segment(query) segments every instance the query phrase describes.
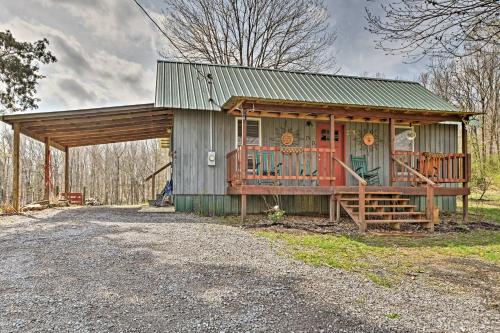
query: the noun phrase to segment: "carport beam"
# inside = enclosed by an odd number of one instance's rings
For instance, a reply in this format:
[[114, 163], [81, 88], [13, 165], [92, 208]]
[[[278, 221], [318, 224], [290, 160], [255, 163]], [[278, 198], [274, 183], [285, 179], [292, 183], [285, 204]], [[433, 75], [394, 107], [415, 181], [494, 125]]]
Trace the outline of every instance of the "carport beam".
[[13, 144], [13, 177], [12, 200], [12, 204], [15, 211], [19, 213], [20, 207], [20, 148], [20, 123], [14, 123], [13, 126], [14, 133]]

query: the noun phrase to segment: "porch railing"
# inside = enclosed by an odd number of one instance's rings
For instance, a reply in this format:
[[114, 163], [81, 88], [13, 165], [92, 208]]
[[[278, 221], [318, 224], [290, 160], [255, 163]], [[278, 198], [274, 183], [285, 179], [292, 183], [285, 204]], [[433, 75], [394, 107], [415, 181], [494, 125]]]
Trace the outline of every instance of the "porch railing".
[[421, 175], [436, 183], [453, 183], [468, 182], [470, 179], [470, 154], [454, 153], [439, 153], [417, 152], [396, 151], [393, 155], [393, 173], [392, 178], [393, 182], [422, 182], [421, 178], [410, 171], [398, 161], [416, 171]]
[[[283, 147], [267, 146], [241, 146], [226, 155], [227, 167], [227, 181], [232, 185], [237, 185], [246, 180], [274, 181], [278, 182], [281, 180], [328, 181], [333, 182], [336, 178], [332, 173], [325, 175], [320, 172], [320, 169], [327, 170], [327, 165], [330, 161], [332, 150], [328, 148]], [[247, 162], [242, 162], [243, 155], [246, 155]]]
[[[361, 232], [365, 232], [367, 227], [365, 221], [365, 211], [366, 213], [365, 203], [366, 191], [367, 181], [362, 178], [353, 170], [343, 162], [339, 159], [334, 156], [335, 161], [343, 168], [350, 173], [353, 177], [358, 183], [358, 197], [359, 201], [358, 212], [358, 225]], [[341, 212], [337, 212], [338, 215]]]
[[429, 222], [428, 227], [432, 232], [434, 229], [434, 189], [437, 184], [430, 179], [397, 158], [392, 156], [392, 161], [397, 165], [408, 172], [413, 178], [418, 179], [418, 182], [426, 184], [426, 215]]

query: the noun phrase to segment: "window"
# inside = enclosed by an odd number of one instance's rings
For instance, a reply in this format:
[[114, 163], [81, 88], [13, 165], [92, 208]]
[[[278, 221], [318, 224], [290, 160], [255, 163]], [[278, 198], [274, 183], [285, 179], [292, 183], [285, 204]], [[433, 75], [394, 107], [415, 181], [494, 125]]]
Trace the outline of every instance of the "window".
[[415, 140], [415, 132], [413, 128], [409, 127], [396, 127], [395, 130], [395, 150], [398, 151], [406, 151], [413, 152], [415, 148], [414, 144]]
[[[256, 146], [261, 145], [261, 119], [257, 118], [247, 118], [247, 145], [254, 145]], [[236, 146], [240, 146], [242, 142], [242, 118], [236, 118]]]
[[[330, 130], [328, 129], [321, 129], [320, 136], [320, 140], [323, 141], [330, 141]], [[339, 140], [339, 131], [337, 130], [335, 130], [335, 142], [338, 142]]]

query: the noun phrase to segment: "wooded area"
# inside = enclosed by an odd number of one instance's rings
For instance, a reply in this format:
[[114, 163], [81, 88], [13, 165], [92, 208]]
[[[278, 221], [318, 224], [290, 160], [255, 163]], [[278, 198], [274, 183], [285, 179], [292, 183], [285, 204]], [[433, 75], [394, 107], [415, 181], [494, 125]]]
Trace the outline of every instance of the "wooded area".
[[[168, 150], [160, 148], [158, 140], [144, 140], [131, 142], [96, 146], [91, 146], [71, 149], [70, 160], [71, 182], [71, 192], [83, 192], [86, 188], [86, 196], [96, 198], [103, 204], [134, 204], [141, 203], [150, 198], [150, 184], [145, 182], [146, 177], [165, 164], [168, 158]], [[43, 199], [44, 194], [44, 147], [41, 143], [22, 135], [21, 146], [21, 205]], [[12, 131], [6, 124], [0, 124], [0, 203], [9, 202], [12, 189]], [[58, 189], [63, 193], [64, 183], [64, 153], [52, 147], [50, 171], [53, 194]], [[158, 193], [165, 185], [167, 175], [163, 172], [157, 176], [156, 186]]]

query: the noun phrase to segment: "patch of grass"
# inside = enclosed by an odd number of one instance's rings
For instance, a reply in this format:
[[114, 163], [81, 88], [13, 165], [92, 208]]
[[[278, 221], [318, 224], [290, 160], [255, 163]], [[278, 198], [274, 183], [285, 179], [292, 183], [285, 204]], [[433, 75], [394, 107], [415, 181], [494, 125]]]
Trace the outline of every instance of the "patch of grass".
[[400, 319], [401, 317], [401, 315], [396, 313], [389, 313], [385, 315], [387, 318], [392, 319]]
[[[477, 220], [481, 220], [500, 223], [500, 190], [493, 188], [484, 195], [482, 200], [479, 200], [480, 194], [476, 192], [472, 192], [470, 196], [469, 205], [469, 212], [472, 219]], [[461, 201], [457, 201], [457, 208], [461, 210], [463, 206]]]
[[334, 235], [296, 234], [262, 231], [257, 233], [262, 236], [274, 241], [283, 241], [292, 255], [297, 259], [313, 265], [333, 267], [352, 272], [360, 273], [375, 283], [385, 287], [391, 287], [406, 275], [417, 275], [425, 271], [425, 267], [430, 263], [443, 262], [455, 258], [467, 258], [492, 263], [496, 265], [500, 263], [500, 232], [482, 230], [462, 233], [436, 234], [420, 238], [396, 236], [384, 236], [364, 235], [356, 236]]

